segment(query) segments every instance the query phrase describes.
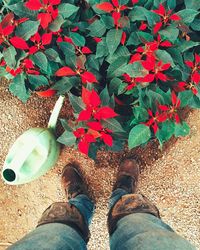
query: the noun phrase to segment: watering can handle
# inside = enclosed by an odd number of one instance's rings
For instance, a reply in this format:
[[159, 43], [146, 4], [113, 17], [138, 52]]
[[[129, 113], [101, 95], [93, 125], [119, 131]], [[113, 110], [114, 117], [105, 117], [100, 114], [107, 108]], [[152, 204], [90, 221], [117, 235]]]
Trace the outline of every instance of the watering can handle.
[[29, 145], [25, 144], [21, 147], [20, 147], [18, 152], [11, 163], [10, 163], [13, 167], [12, 169], [17, 172], [18, 172], [28, 157], [34, 149], [35, 147], [35, 143], [30, 143]]
[[65, 98], [65, 96], [61, 96], [63, 95], [59, 96], [58, 100], [57, 100], [51, 115], [49, 121], [48, 125], [48, 129], [51, 129], [54, 133], [56, 129], [56, 126], [59, 114], [64, 102]]

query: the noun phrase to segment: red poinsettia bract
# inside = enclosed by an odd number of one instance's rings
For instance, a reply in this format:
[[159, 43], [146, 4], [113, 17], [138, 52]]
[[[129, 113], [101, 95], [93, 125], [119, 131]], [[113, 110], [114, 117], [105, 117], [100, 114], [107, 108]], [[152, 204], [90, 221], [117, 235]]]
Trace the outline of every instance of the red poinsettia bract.
[[82, 98], [84, 105], [85, 103], [86, 109], [82, 111], [81, 111], [78, 117], [78, 121], [86, 121], [91, 119], [92, 118], [99, 121], [102, 120], [116, 117], [117, 115], [111, 107], [105, 106], [101, 107], [101, 100], [99, 96], [95, 90], [90, 91], [83, 87], [82, 90]]
[[88, 155], [89, 148], [91, 143], [96, 141], [93, 135], [88, 132], [88, 131], [86, 132], [84, 128], [79, 128], [77, 129], [76, 129], [73, 133], [78, 140], [79, 140], [78, 145], [78, 147], [79, 151], [83, 153], [84, 154]]
[[29, 49], [29, 54], [33, 54], [35, 53], [39, 50], [43, 50], [46, 48], [43, 46], [51, 44], [52, 38], [52, 32], [43, 34], [41, 37], [38, 31], [35, 35], [30, 38], [30, 39], [34, 44], [34, 46], [31, 46]]
[[61, 0], [28, 0], [25, 4], [26, 7], [31, 10], [35, 11], [39, 11], [41, 10], [42, 12], [38, 14], [37, 19], [40, 20], [40, 23], [43, 29], [46, 29], [51, 22], [57, 18], [58, 14], [58, 10], [55, 6], [59, 5], [61, 2]]
[[158, 9], [156, 10], [154, 10], [152, 11], [160, 16], [160, 21], [157, 23], [155, 25], [153, 31], [155, 35], [162, 27], [163, 26], [168, 25], [170, 21], [177, 21], [181, 20], [181, 17], [176, 14], [172, 14], [172, 10], [167, 11], [163, 5], [161, 4], [160, 4]]
[[161, 36], [158, 34], [157, 38], [158, 39], [151, 42], [146, 42], [144, 46], [141, 46], [137, 47], [136, 52], [136, 53], [132, 55], [129, 63], [133, 63], [137, 61], [140, 61], [143, 57], [144, 56], [150, 57], [154, 56], [155, 52], [160, 48], [158, 47], [171, 47], [174, 45], [169, 41], [167, 40], [163, 41], [161, 40]]
[[156, 61], [155, 57], [148, 57], [146, 60], [141, 62], [142, 65], [145, 69], [149, 71], [149, 73], [143, 78], [144, 82], [152, 82], [154, 79], [159, 80], [166, 82], [168, 79], [167, 74], [166, 76], [163, 72], [169, 69], [171, 65], [172, 64], [168, 63], [165, 64], [161, 61]]
[[178, 113], [177, 115], [177, 111], [180, 107], [181, 102], [180, 100], [176, 95], [174, 91], [172, 91], [171, 94], [171, 100], [172, 104], [171, 106], [165, 105], [159, 105], [159, 109], [165, 113], [167, 117], [167, 118], [172, 119], [174, 118], [176, 123], [180, 123], [180, 119]]
[[28, 59], [24, 59], [20, 64], [18, 68], [16, 69], [11, 69], [11, 68], [7, 66], [5, 70], [13, 76], [18, 76], [16, 75], [23, 73], [21, 72], [26, 72], [27, 74], [38, 75], [40, 74], [39, 70], [36, 68], [35, 67], [32, 61], [33, 60]]
[[163, 122], [166, 121], [167, 117], [165, 113], [159, 113], [157, 110], [155, 113], [155, 115], [154, 115], [152, 110], [150, 109], [148, 109], [149, 119], [145, 124], [147, 126], [151, 127], [153, 130], [154, 134], [156, 134], [159, 128], [158, 124]]
[[119, 22], [118, 24], [120, 17], [121, 19], [121, 12], [127, 9], [128, 7], [125, 5], [120, 5], [118, 0], [112, 0], [112, 3], [108, 2], [104, 2], [96, 5], [96, 9], [97, 8], [108, 13], [111, 13], [112, 15], [112, 17], [114, 21], [115, 26], [119, 27]]
[[194, 62], [188, 60], [184, 63], [191, 69], [191, 73], [189, 78], [187, 82], [178, 82], [178, 89], [179, 91], [183, 91], [189, 89], [193, 92], [194, 95], [196, 95], [198, 94], [198, 90], [197, 86], [200, 82], [200, 55], [196, 54], [195, 54], [194, 58]]
[[132, 89], [137, 86], [137, 83], [143, 82], [143, 78], [141, 77], [135, 77], [137, 78], [132, 77], [129, 75], [125, 73], [124, 75], [123, 73], [123, 76], [124, 82], [128, 84], [125, 89], [128, 91]]
[[77, 75], [81, 77], [82, 83], [86, 84], [86, 83], [90, 82], [88, 83], [96, 83], [98, 82], [94, 74], [90, 72], [83, 70], [77, 67], [78, 68], [74, 70], [69, 67], [65, 66], [61, 68], [55, 73], [55, 75], [60, 77], [67, 76], [75, 76]]

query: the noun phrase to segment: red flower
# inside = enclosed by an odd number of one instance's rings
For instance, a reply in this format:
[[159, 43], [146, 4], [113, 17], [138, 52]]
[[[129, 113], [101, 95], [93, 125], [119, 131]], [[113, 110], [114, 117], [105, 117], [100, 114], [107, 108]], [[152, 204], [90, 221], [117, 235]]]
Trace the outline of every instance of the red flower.
[[176, 123], [180, 123], [180, 119], [177, 113], [177, 109], [180, 108], [181, 101], [180, 100], [176, 95], [174, 91], [172, 91], [171, 96], [171, 100], [172, 104], [171, 106], [163, 105], [159, 105], [159, 109], [165, 113], [167, 117], [167, 118], [171, 119], [174, 118]]
[[124, 31], [122, 34], [121, 41], [120, 41], [122, 45], [124, 45], [126, 41], [126, 33]]
[[136, 84], [143, 81], [143, 78], [142, 77], [138, 77], [134, 78], [135, 77], [130, 77], [129, 75], [125, 73], [124, 75], [123, 73], [124, 82], [128, 83], [127, 87], [126, 85], [126, 90], [128, 90], [128, 91], [132, 89], [138, 85]]
[[39, 69], [36, 69], [33, 63], [30, 59], [24, 59], [20, 64], [20, 66], [16, 69], [11, 69], [11, 68], [7, 66], [6, 69], [6, 71], [10, 73], [11, 75], [15, 76], [22, 73], [22, 72], [26, 72], [28, 74], [38, 75], [40, 74], [38, 70]]
[[103, 40], [101, 38], [97, 37], [93, 37], [94, 41], [97, 43], [101, 42]]
[[172, 14], [172, 10], [167, 11], [162, 4], [160, 4], [158, 9], [156, 10], [154, 10], [152, 11], [160, 16], [160, 22], [156, 23], [153, 30], [154, 34], [158, 32], [161, 28], [163, 26], [168, 25], [170, 21], [177, 21], [181, 20], [180, 16], [179, 16], [176, 14]]
[[25, 4], [26, 7], [31, 10], [36, 11], [43, 11], [43, 12], [38, 14], [37, 19], [40, 20], [40, 23], [43, 29], [46, 29], [51, 22], [58, 17], [58, 9], [53, 6], [58, 5], [59, 5], [61, 1], [62, 0], [28, 0]]
[[90, 147], [90, 143], [94, 142], [96, 141], [93, 135], [87, 132], [88, 133], [86, 133], [84, 128], [79, 128], [77, 129], [73, 132], [75, 136], [79, 141], [78, 143], [78, 147], [79, 151], [83, 153], [84, 154], [88, 155], [89, 147]]
[[129, 63], [133, 63], [141, 60], [144, 55], [145, 57], [145, 55], [150, 57], [153, 56], [160, 46], [163, 47], [169, 47], [173, 46], [172, 43], [166, 40], [167, 41], [161, 41], [161, 38], [159, 34], [157, 37], [157, 38], [158, 39], [151, 42], [147, 42], [146, 41], [145, 46], [139, 46], [136, 50], [137, 53], [132, 55]]
[[155, 114], [155, 116], [153, 113], [151, 109], [150, 110], [149, 108], [148, 113], [150, 117], [150, 119], [144, 124], [147, 126], [152, 127], [152, 128], [154, 132], [154, 134], [156, 134], [159, 128], [158, 124], [162, 122], [166, 121], [167, 117], [165, 114], [160, 114], [157, 110]]
[[96, 5], [96, 9], [97, 8], [108, 13], [112, 13], [112, 17], [114, 21], [115, 26], [119, 27], [119, 26], [118, 22], [121, 17], [121, 11], [123, 11], [127, 9], [128, 7], [124, 5], [120, 5], [118, 1], [119, 0], [112, 0], [112, 4], [109, 2], [104, 2]]
[[80, 112], [79, 116], [78, 117], [78, 121], [84, 121], [89, 120], [92, 118], [99, 121], [99, 120], [113, 118], [117, 116], [117, 115], [114, 111], [114, 110], [107, 106], [101, 107], [101, 100], [99, 96], [95, 90], [90, 91], [83, 87], [82, 90], [82, 100], [86, 107], [86, 109]]
[[66, 66], [61, 68], [54, 74], [57, 76], [73, 76], [78, 75], [80, 76], [83, 83], [96, 83], [98, 82], [94, 74], [90, 72], [81, 70], [82, 69], [78, 68], [74, 70], [73, 70], [69, 67]]
[[36, 94], [41, 97], [51, 97], [55, 95], [56, 94], [56, 90], [50, 89], [43, 91], [36, 91]]
[[111, 147], [113, 144], [113, 139], [111, 135], [109, 134], [113, 132], [112, 131], [108, 129], [102, 127], [101, 123], [99, 121], [95, 121], [93, 122], [88, 122], [87, 124], [90, 129], [87, 131], [90, 132], [95, 138], [95, 139], [99, 138], [107, 145]]
[[139, 29], [140, 30], [142, 31], [146, 30], [148, 26], [147, 25], [144, 21], [142, 21], [140, 26]]
[[11, 38], [10, 41], [10, 42], [15, 48], [23, 50], [28, 50], [29, 48], [28, 44], [26, 42], [23, 38], [15, 36]]
[[199, 75], [200, 67], [200, 55], [196, 54], [195, 54], [194, 58], [194, 62], [190, 61], [185, 61], [185, 63], [190, 69], [191, 67], [192, 72], [191, 73], [191, 81], [195, 83], [195, 84], [199, 84], [200, 80], [200, 73]]
[[14, 26], [12, 23], [14, 16], [14, 15], [10, 13], [5, 16], [0, 24], [0, 46], [3, 42], [7, 42], [9, 39], [9, 34], [10, 36], [13, 32], [15, 28], [15, 24]]
[[52, 39], [52, 33], [47, 33], [42, 35], [42, 38], [38, 32], [35, 35], [30, 38], [30, 39], [34, 44], [34, 46], [30, 47], [29, 50], [29, 54], [33, 54], [37, 52], [39, 50], [45, 49], [44, 45], [49, 45], [51, 43]]
[[147, 70], [149, 71], [149, 74], [148, 74], [142, 79], [146, 82], [150, 82], [154, 80], [154, 79], [158, 80], [158, 79], [162, 81], [167, 81], [168, 79], [168, 77], [162, 72], [169, 69], [171, 65], [170, 63], [164, 64], [160, 61], [157, 62], [155, 58], [153, 57], [148, 57], [147, 60], [141, 62], [142, 66]]

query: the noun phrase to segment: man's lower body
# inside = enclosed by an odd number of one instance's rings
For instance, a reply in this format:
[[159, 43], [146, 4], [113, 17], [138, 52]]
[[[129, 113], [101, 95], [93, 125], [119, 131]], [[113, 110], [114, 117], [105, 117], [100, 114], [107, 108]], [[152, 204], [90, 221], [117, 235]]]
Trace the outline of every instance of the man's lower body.
[[[121, 165], [113, 191], [109, 202], [108, 227], [110, 238], [110, 246], [111, 250], [185, 250], [191, 250], [195, 249], [190, 243], [178, 235], [166, 224], [160, 218], [158, 210], [147, 198], [140, 194], [135, 194], [139, 171], [136, 162], [132, 160], [125, 160]], [[43, 214], [36, 229], [7, 249], [14, 250], [81, 250], [87, 249], [87, 243], [90, 236], [89, 227], [94, 211], [94, 204], [87, 191], [86, 186], [81, 175], [77, 164], [72, 163], [65, 168], [62, 175], [62, 182], [68, 201], [69, 202], [60, 202], [52, 204]]]

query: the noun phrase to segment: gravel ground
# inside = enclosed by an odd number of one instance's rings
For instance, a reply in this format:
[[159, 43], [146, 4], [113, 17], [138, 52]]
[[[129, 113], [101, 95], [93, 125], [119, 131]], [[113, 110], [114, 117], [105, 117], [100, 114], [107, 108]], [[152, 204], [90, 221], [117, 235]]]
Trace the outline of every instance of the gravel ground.
[[[34, 228], [43, 210], [53, 202], [64, 200], [60, 184], [60, 175], [63, 167], [72, 159], [77, 159], [80, 163], [87, 182], [91, 188], [91, 192], [95, 198], [97, 203], [96, 211], [91, 228], [91, 232], [92, 236], [88, 246], [89, 250], [99, 249], [105, 250], [109, 249], [108, 237], [106, 225], [107, 201], [110, 194], [119, 163], [123, 157], [130, 156], [138, 158], [141, 166], [141, 175], [139, 185], [139, 190], [153, 201], [157, 205], [160, 210], [163, 220], [173, 227], [175, 231], [192, 242], [200, 250], [200, 206], [199, 202], [200, 192], [200, 155], [199, 157], [200, 149], [200, 111], [195, 111], [188, 114], [187, 120], [191, 127], [191, 132], [189, 136], [185, 138], [181, 138], [177, 140], [173, 139], [166, 143], [162, 151], [160, 150], [155, 142], [150, 143], [144, 148], [140, 148], [130, 151], [126, 149], [120, 153], [100, 153], [96, 163], [72, 149], [67, 148], [63, 148], [57, 165], [44, 176], [28, 184], [17, 186], [12, 186], [6, 185], [0, 180], [1, 197], [0, 202], [0, 217], [1, 221], [0, 232], [0, 249], [5, 249], [6, 243], [12, 243], [19, 239], [25, 234]], [[18, 136], [30, 127], [41, 127], [46, 126], [50, 112], [54, 105], [55, 99], [40, 99], [36, 96], [32, 97], [25, 105], [15, 98], [11, 96], [6, 87], [6, 83], [2, 82], [0, 85], [0, 150], [1, 154], [0, 159], [0, 164], [2, 165], [9, 148]], [[70, 105], [66, 102], [60, 117], [69, 117], [71, 114], [67, 112]]]

